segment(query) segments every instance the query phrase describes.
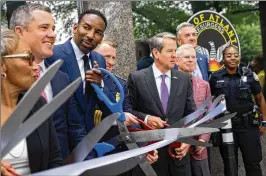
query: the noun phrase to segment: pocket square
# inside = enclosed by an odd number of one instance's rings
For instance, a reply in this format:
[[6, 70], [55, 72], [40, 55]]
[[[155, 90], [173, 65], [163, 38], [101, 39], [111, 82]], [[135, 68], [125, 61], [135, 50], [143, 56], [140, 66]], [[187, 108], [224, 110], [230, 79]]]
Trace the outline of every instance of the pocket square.
[[173, 79], [177, 79], [177, 77], [173, 77]]

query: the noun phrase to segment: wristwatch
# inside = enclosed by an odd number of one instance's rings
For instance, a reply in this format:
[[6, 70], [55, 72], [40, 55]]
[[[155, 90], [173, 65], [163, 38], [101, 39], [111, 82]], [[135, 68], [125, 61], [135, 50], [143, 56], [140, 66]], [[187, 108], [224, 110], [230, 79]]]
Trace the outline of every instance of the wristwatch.
[[262, 121], [261, 123], [261, 127], [262, 126], [266, 127], [266, 121]]

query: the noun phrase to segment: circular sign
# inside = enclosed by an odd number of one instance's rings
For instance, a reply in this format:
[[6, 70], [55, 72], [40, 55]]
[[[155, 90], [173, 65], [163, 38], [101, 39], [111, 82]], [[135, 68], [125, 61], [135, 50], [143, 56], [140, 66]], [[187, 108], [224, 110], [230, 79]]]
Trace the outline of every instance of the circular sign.
[[210, 71], [217, 71], [223, 67], [222, 59], [222, 55], [223, 51], [226, 47], [230, 45], [238, 49], [240, 55], [240, 45], [238, 37], [236, 32], [234, 28], [227, 18], [220, 14], [216, 12], [208, 10], [204, 10], [197, 13], [190, 17], [188, 22], [194, 25], [196, 30], [198, 41], [198, 46], [194, 49], [198, 52], [207, 56], [209, 60], [209, 65]]

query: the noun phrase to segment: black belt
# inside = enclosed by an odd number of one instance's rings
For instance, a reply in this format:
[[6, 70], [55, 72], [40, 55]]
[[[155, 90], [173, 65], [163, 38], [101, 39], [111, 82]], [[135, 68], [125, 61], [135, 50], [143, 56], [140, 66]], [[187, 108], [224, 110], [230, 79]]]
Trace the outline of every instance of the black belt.
[[238, 115], [238, 114], [234, 117], [231, 119], [236, 119], [248, 116], [251, 116], [253, 113], [253, 111], [248, 111], [250, 112], [243, 113]]

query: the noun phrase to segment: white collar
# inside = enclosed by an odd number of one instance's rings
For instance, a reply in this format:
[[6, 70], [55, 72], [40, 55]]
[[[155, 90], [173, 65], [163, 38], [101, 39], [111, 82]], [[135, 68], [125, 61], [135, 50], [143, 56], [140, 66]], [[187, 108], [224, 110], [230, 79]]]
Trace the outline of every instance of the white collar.
[[[70, 41], [72, 45], [77, 61], [78, 60], [82, 59], [82, 58], [85, 54], [80, 50], [74, 41], [72, 37], [72, 39]], [[89, 59], [90, 51], [87, 55]]]
[[[154, 62], [152, 66], [152, 67], [154, 74], [155, 79], [161, 76], [162, 75], [163, 75], [163, 73], [161, 73], [161, 72], [156, 66]], [[171, 78], [171, 70], [168, 70], [165, 74], [166, 76], [167, 74], [167, 77]]]
[[44, 65], [44, 60], [38, 64], [41, 68], [43, 73], [44, 71], [45, 73], [46, 68], [45, 63]]

